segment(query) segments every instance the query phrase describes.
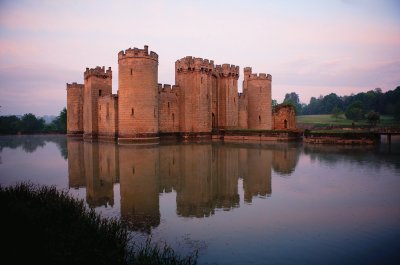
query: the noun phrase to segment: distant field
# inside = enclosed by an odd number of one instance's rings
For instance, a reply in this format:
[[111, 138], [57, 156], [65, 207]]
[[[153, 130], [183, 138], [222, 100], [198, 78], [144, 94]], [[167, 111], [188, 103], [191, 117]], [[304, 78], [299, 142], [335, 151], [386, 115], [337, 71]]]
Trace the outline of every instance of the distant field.
[[[322, 126], [351, 126], [354, 121], [348, 120], [343, 114], [337, 119], [333, 118], [329, 113], [325, 115], [302, 115], [296, 117], [298, 125], [303, 124], [307, 125]], [[400, 122], [395, 120], [394, 120], [392, 116], [386, 116], [382, 115], [380, 122], [377, 126], [393, 126], [400, 127]], [[369, 125], [367, 120], [363, 120], [355, 122], [355, 125], [358, 126]]]

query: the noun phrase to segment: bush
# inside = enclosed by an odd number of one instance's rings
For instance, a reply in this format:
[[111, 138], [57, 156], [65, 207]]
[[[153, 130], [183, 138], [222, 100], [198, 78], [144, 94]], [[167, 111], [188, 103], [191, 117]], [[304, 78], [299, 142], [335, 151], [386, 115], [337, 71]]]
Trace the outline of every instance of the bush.
[[54, 187], [41, 187], [28, 184], [20, 184], [16, 186], [4, 188], [0, 186], [0, 206], [2, 210], [2, 215], [0, 219], [2, 247], [2, 259], [13, 264], [196, 264], [197, 256], [186, 258], [181, 258], [168, 247], [162, 249], [152, 246], [149, 242], [135, 250], [129, 246], [130, 239], [127, 227], [119, 220], [102, 218], [92, 209], [87, 209], [83, 201], [74, 199], [64, 191], [59, 191]]

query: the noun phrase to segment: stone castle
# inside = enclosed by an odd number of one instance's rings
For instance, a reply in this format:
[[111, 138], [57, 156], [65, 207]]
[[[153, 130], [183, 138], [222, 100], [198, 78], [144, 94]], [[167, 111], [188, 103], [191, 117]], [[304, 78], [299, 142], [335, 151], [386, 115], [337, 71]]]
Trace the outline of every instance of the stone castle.
[[158, 84], [158, 54], [149, 50], [147, 45], [144, 49], [130, 48], [118, 53], [119, 74], [117, 95], [112, 94], [112, 68], [97, 67], [92, 69], [86, 68], [84, 75], [84, 84], [67, 84], [67, 134], [72, 135], [81, 135], [85, 138], [116, 138], [120, 141], [128, 140], [155, 140], [162, 136], [177, 136], [188, 137], [211, 136], [212, 132], [231, 129], [258, 130], [286, 130], [295, 128], [294, 116], [291, 109], [283, 106], [273, 113], [271, 103], [271, 85], [272, 77], [268, 74], [254, 74], [249, 66], [244, 68], [243, 94], [238, 92], [239, 67], [231, 64], [214, 65], [214, 61], [189, 56], [175, 61], [175, 86]]

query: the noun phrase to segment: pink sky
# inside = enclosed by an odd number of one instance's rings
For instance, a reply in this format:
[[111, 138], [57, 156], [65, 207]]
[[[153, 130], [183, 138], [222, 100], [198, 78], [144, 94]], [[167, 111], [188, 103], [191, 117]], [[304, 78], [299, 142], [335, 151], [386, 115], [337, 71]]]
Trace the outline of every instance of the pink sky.
[[[0, 1], [0, 115], [31, 113], [39, 115], [56, 114], [66, 105], [66, 82], [83, 82], [83, 72], [86, 67], [104, 66], [113, 68], [113, 92], [117, 92], [118, 80], [117, 53], [124, 49], [149, 45], [149, 49], [159, 53], [159, 83], [174, 84], [174, 61], [188, 55], [215, 60], [216, 64], [228, 63], [239, 65], [241, 70], [247, 66], [253, 67], [253, 72], [266, 72], [273, 76], [272, 96], [281, 103], [286, 93], [295, 92], [299, 94], [301, 102], [308, 103], [311, 96], [325, 95], [333, 92], [342, 95], [366, 91], [379, 87], [384, 91], [395, 89], [400, 83], [400, 2], [393, 0], [359, 0], [303, 1], [252, 1], [78, 1]], [[242, 77], [238, 83], [240, 91]]]

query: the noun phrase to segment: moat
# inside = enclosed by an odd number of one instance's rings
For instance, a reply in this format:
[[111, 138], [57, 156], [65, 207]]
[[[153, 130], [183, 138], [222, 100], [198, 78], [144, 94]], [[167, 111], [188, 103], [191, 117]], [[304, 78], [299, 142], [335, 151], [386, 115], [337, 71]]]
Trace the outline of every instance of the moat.
[[154, 241], [166, 242], [180, 253], [186, 254], [199, 250], [199, 264], [399, 264], [400, 227], [400, 138], [393, 139], [391, 145], [353, 146], [311, 145], [299, 143], [282, 143], [266, 142], [262, 144], [213, 142], [119, 145], [112, 142], [91, 142], [73, 139], [62, 136], [0, 136], [0, 184], [6, 186], [25, 181], [39, 184], [54, 185], [61, 189], [68, 189], [73, 196], [80, 198], [104, 216], [122, 218], [128, 222], [135, 238], [140, 241], [151, 235]]

